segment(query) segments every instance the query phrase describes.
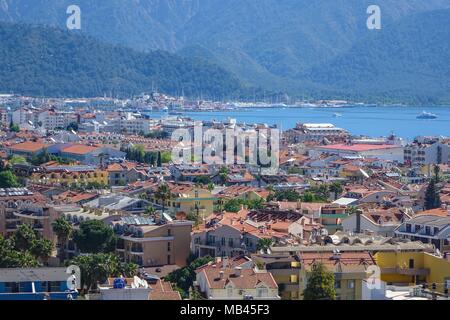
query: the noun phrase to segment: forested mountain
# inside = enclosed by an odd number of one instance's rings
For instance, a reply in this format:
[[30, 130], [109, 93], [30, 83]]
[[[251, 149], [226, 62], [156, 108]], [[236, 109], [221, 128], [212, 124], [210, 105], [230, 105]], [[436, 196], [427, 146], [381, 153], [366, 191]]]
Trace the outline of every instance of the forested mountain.
[[245, 90], [238, 79], [233, 75], [219, 67], [201, 59], [191, 59], [182, 57], [163, 51], [155, 51], [147, 53], [138, 52], [131, 49], [102, 43], [84, 35], [47, 27], [0, 23], [0, 92], [10, 92], [44, 96], [101, 96], [105, 94], [115, 96], [129, 96], [149, 91], [154, 87], [165, 93], [179, 95], [183, 93], [187, 96], [223, 98], [241, 94]]
[[[422, 55], [430, 54], [429, 59], [450, 60], [448, 52], [426, 48], [429, 38], [439, 42], [440, 35], [434, 32], [441, 27], [441, 20], [424, 24], [407, 22], [418, 20], [424, 14], [434, 14], [441, 10], [450, 9], [450, 0], [377, 0], [375, 4], [372, 0], [154, 0], [110, 0], [106, 1], [78, 0], [76, 4], [81, 8], [82, 32], [107, 42], [127, 46], [140, 51], [159, 49], [181, 54], [185, 57], [201, 57], [209, 60], [237, 75], [245, 83], [288, 92], [297, 96], [358, 96], [377, 99], [386, 95], [401, 98], [409, 93], [416, 94], [414, 83], [427, 83], [420, 92], [420, 97], [445, 96], [439, 84], [429, 83], [437, 79], [445, 79], [441, 73], [437, 74], [417, 72], [411, 73], [395, 55], [397, 51], [407, 47], [411, 51], [420, 51]], [[7, 21], [45, 24], [65, 28], [67, 16], [66, 10], [73, 0], [0, 0], [0, 20]], [[366, 29], [367, 7], [373, 4], [380, 5], [382, 16], [382, 30], [370, 30]], [[359, 84], [354, 89], [350, 84], [355, 82], [355, 78], [364, 78], [358, 71], [369, 66], [380, 73], [375, 90], [366, 84]], [[381, 59], [370, 51], [372, 47], [382, 48], [394, 38], [398, 40]], [[340, 84], [339, 74], [325, 76], [329, 68], [347, 76]], [[392, 72], [380, 72], [388, 64], [400, 72], [394, 76]], [[402, 26], [411, 23], [407, 30]], [[360, 54], [368, 54], [364, 59]]]

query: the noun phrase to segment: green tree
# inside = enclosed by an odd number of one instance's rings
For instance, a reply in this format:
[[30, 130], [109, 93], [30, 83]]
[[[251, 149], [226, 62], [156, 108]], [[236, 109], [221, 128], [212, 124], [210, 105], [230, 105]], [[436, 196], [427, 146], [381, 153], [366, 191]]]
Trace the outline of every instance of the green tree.
[[308, 276], [307, 285], [303, 294], [305, 300], [336, 300], [335, 281], [334, 274], [326, 269], [322, 263], [316, 263], [312, 266], [312, 270]]
[[65, 219], [61, 217], [59, 217], [59, 218], [52, 222], [52, 228], [57, 237], [58, 247], [58, 255], [60, 259], [61, 260], [59, 261], [64, 260], [65, 256], [64, 252], [64, 246], [69, 239], [73, 232], [73, 228], [71, 223]]
[[31, 268], [40, 266], [39, 261], [28, 251], [19, 251], [15, 249], [15, 245], [13, 239], [4, 239], [0, 234], [0, 268]]
[[171, 160], [171, 152], [165, 151], [164, 150], [161, 154], [161, 161], [164, 165], [164, 163], [169, 163]]
[[439, 183], [440, 179], [440, 169], [439, 165], [434, 165], [433, 169], [434, 173], [434, 178], [436, 183]]
[[224, 185], [228, 179], [229, 171], [228, 167], [222, 166], [219, 171], [219, 176], [222, 183]]
[[329, 191], [334, 193], [334, 198], [335, 200], [341, 195], [343, 191], [343, 187], [342, 187], [341, 183], [337, 182], [333, 182], [329, 187]]
[[15, 155], [13, 155], [9, 160], [9, 164], [12, 166], [16, 164], [26, 164], [27, 162], [25, 158], [21, 156]]
[[162, 160], [161, 153], [159, 150], [157, 157], [157, 167], [161, 167], [162, 165]]
[[13, 121], [11, 121], [10, 126], [10, 131], [13, 132], [20, 132], [20, 127], [16, 124], [13, 123]]
[[41, 265], [38, 259], [45, 262], [51, 254], [52, 248], [52, 243], [48, 240], [39, 237], [30, 226], [25, 224], [20, 226], [14, 235], [10, 239], [5, 239], [0, 235], [0, 268], [24, 268], [37, 267]]
[[69, 124], [66, 129], [68, 130], [66, 131], [73, 131], [77, 132], [79, 128], [78, 124], [77, 122], [73, 122]]
[[155, 214], [156, 212], [155, 208], [151, 205], [149, 207], [148, 205], [146, 209], [145, 210], [145, 214], [151, 216]]
[[50, 240], [44, 239], [40, 238], [42, 239], [34, 239], [31, 243], [30, 249], [30, 253], [34, 255], [35, 257], [40, 259], [45, 262], [47, 262], [49, 257], [51, 256], [53, 248], [53, 244]]
[[98, 283], [103, 283], [110, 277], [117, 277], [123, 275], [128, 277], [136, 275], [138, 266], [133, 263], [125, 263], [121, 262], [118, 256], [113, 254], [98, 253], [94, 254], [90, 254], [77, 256], [66, 263], [68, 265], [75, 265], [79, 267], [81, 272], [81, 287], [84, 293], [96, 288]]
[[195, 270], [200, 267], [214, 260], [211, 256], [201, 257], [196, 259], [189, 263], [189, 265], [180, 269], [174, 271], [165, 277], [165, 280], [175, 284], [183, 298], [187, 298], [189, 295], [189, 291], [193, 284], [195, 280], [196, 276]]
[[38, 238], [35, 232], [32, 227], [27, 224], [23, 224], [18, 227], [16, 232], [15, 232], [13, 237], [14, 241], [14, 245], [16, 250], [24, 251], [30, 249], [32, 245], [33, 241], [34, 241]]
[[239, 200], [237, 199], [231, 199], [227, 201], [226, 201], [223, 207], [224, 210], [228, 212], [235, 212], [235, 213], [240, 211], [241, 209], [241, 204]]
[[272, 239], [268, 238], [262, 238], [264, 239], [260, 239], [257, 244], [257, 250], [266, 250], [270, 248], [273, 245], [274, 241]]
[[435, 180], [433, 179], [432, 178], [426, 190], [425, 197], [425, 209], [428, 210], [439, 208], [441, 205], [440, 197], [439, 192], [437, 189]]
[[166, 183], [164, 183], [159, 186], [158, 187], [155, 193], [155, 198], [161, 201], [162, 203], [162, 210], [164, 213], [165, 209], [165, 205], [168, 198], [169, 200], [170, 196], [170, 189]]
[[281, 190], [283, 191], [278, 190], [273, 194], [269, 195], [268, 200], [269, 201], [275, 200], [278, 201], [285, 201], [296, 202], [300, 200], [301, 198], [300, 194], [297, 192], [293, 190]]
[[90, 220], [81, 222], [79, 228], [74, 233], [73, 239], [76, 244], [78, 249], [83, 253], [106, 253], [111, 252], [115, 249], [116, 239], [113, 229], [101, 221], [99, 220]]
[[209, 176], [199, 176], [194, 179], [194, 182], [198, 184], [207, 185], [211, 183], [211, 180]]
[[20, 187], [21, 185], [18, 180], [17, 178], [12, 171], [8, 170], [0, 172], [0, 188], [11, 188]]

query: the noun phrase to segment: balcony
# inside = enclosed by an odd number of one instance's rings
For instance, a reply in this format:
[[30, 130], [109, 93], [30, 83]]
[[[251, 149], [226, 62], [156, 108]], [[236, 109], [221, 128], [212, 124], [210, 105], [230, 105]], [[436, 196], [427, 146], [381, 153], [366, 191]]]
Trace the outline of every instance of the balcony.
[[279, 289], [279, 291], [287, 291], [292, 292], [299, 291], [300, 287], [300, 284], [298, 283], [282, 283], [278, 285]]
[[133, 247], [130, 249], [130, 253], [133, 254], [138, 255], [142, 255], [143, 253], [143, 248], [141, 247]]
[[268, 269], [266, 270], [274, 275], [272, 276], [284, 276], [297, 275], [299, 274], [299, 270], [297, 269]]
[[430, 270], [426, 268], [405, 268], [395, 267], [393, 268], [382, 268], [381, 271], [382, 274], [398, 274], [410, 276], [426, 276], [430, 274]]
[[15, 230], [19, 227], [17, 226], [20, 226], [20, 223], [15, 223], [15, 222], [13, 223], [7, 223], [6, 226], [6, 230], [9, 231]]
[[43, 230], [44, 228], [43, 224], [35, 224], [31, 227], [33, 227], [33, 229], [38, 230]]

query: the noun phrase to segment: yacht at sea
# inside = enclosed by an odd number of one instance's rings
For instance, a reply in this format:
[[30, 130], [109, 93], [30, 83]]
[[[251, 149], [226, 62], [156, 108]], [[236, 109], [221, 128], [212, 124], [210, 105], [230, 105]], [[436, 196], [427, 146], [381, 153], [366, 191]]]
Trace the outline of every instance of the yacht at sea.
[[436, 119], [438, 116], [435, 114], [429, 112], [423, 111], [422, 114], [418, 115], [417, 118], [418, 119]]

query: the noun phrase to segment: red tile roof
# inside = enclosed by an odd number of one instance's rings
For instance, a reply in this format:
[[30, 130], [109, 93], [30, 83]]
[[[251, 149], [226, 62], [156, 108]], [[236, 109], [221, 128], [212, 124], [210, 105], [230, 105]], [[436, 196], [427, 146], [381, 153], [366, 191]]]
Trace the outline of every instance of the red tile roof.
[[62, 151], [66, 153], [77, 154], [84, 155], [82, 154], [87, 154], [94, 151], [98, 149], [98, 147], [96, 146], [90, 146], [78, 144], [76, 145], [72, 145], [68, 147], [63, 148]]
[[[231, 269], [232, 268], [223, 269], [216, 267], [211, 266], [202, 270], [206, 278], [211, 289], [224, 289], [226, 285], [230, 282], [238, 289], [251, 289], [255, 288], [259, 283], [263, 283], [269, 288], [274, 289], [278, 288], [278, 287], [271, 273], [269, 272], [256, 272], [251, 269], [245, 269], [241, 270], [240, 276], [235, 276], [235, 270]], [[222, 280], [220, 277], [220, 273], [222, 271], [224, 272]]]
[[362, 144], [355, 144], [351, 145], [343, 144], [336, 144], [334, 145], [322, 146], [319, 148], [324, 149], [335, 150], [348, 151], [361, 152], [365, 151], [378, 150], [389, 149], [393, 148], [397, 148], [400, 146], [381, 144], [383, 145]]
[[10, 149], [15, 151], [30, 152], [36, 152], [41, 150], [45, 148], [47, 145], [43, 143], [30, 141], [25, 142], [21, 143], [11, 146]]

